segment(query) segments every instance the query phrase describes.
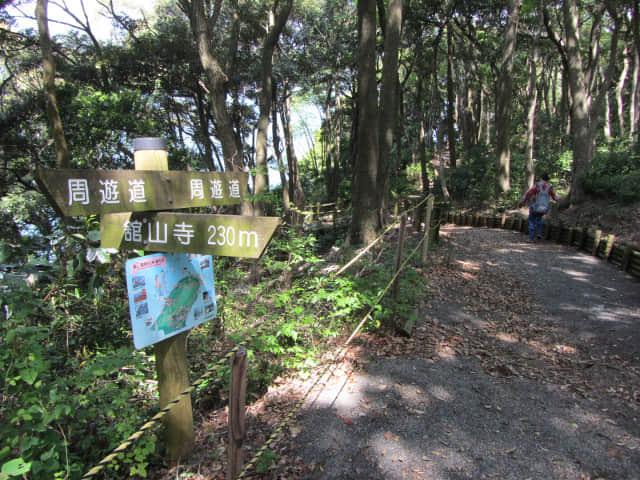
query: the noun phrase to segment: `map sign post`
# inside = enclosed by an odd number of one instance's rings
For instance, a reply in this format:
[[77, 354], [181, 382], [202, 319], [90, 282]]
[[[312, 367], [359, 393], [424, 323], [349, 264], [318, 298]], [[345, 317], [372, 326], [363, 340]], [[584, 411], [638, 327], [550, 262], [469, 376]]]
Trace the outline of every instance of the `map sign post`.
[[[158, 382], [160, 409], [163, 408], [189, 386], [189, 371], [186, 353], [187, 332], [182, 332], [154, 344]], [[181, 398], [179, 403], [174, 406], [163, 419], [166, 431], [166, 441], [169, 465], [173, 466], [177, 464], [180, 459], [189, 455], [195, 444], [195, 434], [193, 426], [193, 418], [191, 396]], [[149, 138], [147, 139], [134, 139], [134, 161], [136, 170], [168, 170], [168, 163], [166, 145], [166, 140], [159, 138]], [[109, 221], [109, 216], [103, 216], [104, 221]]]
[[[168, 170], [166, 143], [162, 138], [137, 138], [133, 142], [135, 170], [38, 170], [38, 183], [58, 212], [65, 216], [101, 214], [101, 247], [106, 248], [127, 248], [161, 253], [129, 260], [126, 264], [132, 326], [136, 348], [154, 345], [161, 410], [189, 387], [189, 373], [186, 354], [186, 333], [193, 326], [215, 317], [216, 311], [212, 255], [257, 258], [261, 256], [280, 222], [278, 217], [258, 217], [180, 213], [166, 210], [217, 205], [239, 205], [247, 195], [247, 172], [181, 172]], [[184, 396], [164, 417], [169, 464], [173, 465], [190, 453], [194, 444], [193, 416], [190, 396]]]

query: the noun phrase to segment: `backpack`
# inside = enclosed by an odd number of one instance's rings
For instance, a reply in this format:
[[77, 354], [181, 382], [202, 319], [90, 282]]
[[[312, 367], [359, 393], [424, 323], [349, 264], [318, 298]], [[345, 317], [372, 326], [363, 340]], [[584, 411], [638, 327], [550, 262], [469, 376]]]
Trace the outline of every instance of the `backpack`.
[[540, 190], [533, 205], [533, 209], [535, 213], [543, 215], [549, 211], [550, 205], [550, 196], [549, 191], [551, 187], [548, 183], [545, 190], [543, 182], [539, 182], [538, 186]]

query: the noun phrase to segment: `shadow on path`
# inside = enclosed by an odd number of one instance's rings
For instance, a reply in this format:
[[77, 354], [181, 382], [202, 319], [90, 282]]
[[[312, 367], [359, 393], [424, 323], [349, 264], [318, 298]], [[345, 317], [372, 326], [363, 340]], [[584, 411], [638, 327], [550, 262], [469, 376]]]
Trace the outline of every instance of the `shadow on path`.
[[[616, 393], [620, 386], [630, 395], [640, 391], [640, 284], [613, 266], [568, 248], [549, 243], [527, 245], [519, 232], [446, 226], [441, 233], [450, 248], [441, 248], [441, 266], [432, 269], [432, 280], [441, 275], [445, 287], [430, 300], [414, 338], [402, 342], [412, 344], [411, 354], [392, 358], [376, 357], [380, 343], [370, 342], [364, 349], [374, 360], [361, 371], [341, 371], [301, 415], [302, 430], [296, 439], [297, 453], [313, 471], [307, 478], [328, 479], [598, 479], [640, 479], [640, 425], [636, 400]], [[485, 282], [479, 298], [473, 298], [481, 281]], [[502, 362], [503, 369], [491, 370]]]

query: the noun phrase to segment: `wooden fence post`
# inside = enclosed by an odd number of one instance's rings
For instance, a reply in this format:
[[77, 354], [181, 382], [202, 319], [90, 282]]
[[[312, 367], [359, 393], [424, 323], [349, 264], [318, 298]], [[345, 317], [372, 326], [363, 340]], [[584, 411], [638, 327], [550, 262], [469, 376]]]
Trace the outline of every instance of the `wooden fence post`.
[[[189, 387], [189, 369], [187, 364], [186, 349], [187, 332], [183, 332], [160, 342], [154, 345], [154, 349], [158, 379], [159, 400], [161, 409]], [[191, 400], [191, 396], [186, 396], [170, 410], [163, 420], [166, 430], [166, 440], [169, 464], [174, 467], [181, 458], [188, 456], [192, 451], [195, 441]], [[133, 141], [135, 170], [168, 170], [168, 164], [166, 146], [166, 141], [161, 138], [138, 138]]]
[[[395, 273], [397, 274], [400, 269], [401, 264], [404, 245], [404, 241], [407, 218], [405, 214], [401, 218], [400, 229], [398, 241], [398, 249], [397, 253]], [[393, 297], [394, 301], [397, 301], [399, 289], [399, 277], [395, 279], [393, 287]]]
[[611, 254], [611, 252], [615, 243], [615, 235], [611, 234], [607, 237], [606, 249], [605, 247], [604, 257], [604, 261], [608, 261]]
[[632, 245], [630, 244], [626, 244], [624, 251], [621, 267], [622, 267], [622, 270], [626, 272], [628, 270], [633, 250]]
[[431, 225], [431, 219], [434, 201], [434, 196], [430, 194], [426, 204], [425, 223], [425, 230], [423, 243], [422, 248], [422, 256], [421, 258], [423, 266], [426, 262], [428, 253], [429, 241], [429, 237]]
[[231, 362], [231, 384], [229, 404], [228, 425], [229, 437], [227, 478], [231, 480], [235, 480], [242, 470], [243, 460], [243, 455], [242, 448], [245, 436], [245, 408], [247, 376], [247, 352], [245, 348], [240, 348], [234, 355]]

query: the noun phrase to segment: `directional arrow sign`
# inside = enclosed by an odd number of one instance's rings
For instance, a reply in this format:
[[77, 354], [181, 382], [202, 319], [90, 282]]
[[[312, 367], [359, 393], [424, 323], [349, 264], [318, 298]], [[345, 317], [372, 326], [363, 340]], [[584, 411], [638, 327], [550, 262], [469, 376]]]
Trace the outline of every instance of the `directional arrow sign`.
[[251, 258], [259, 258], [281, 221], [279, 217], [261, 217], [226, 215], [186, 214], [170, 212], [158, 212], [156, 213], [119, 213], [106, 216], [101, 218], [101, 247], [106, 248], [128, 248], [156, 252], [192, 253]]
[[65, 216], [84, 216], [94, 214], [166, 210], [193, 207], [240, 204], [247, 194], [247, 184], [248, 174], [244, 172], [194, 172], [172, 171], [110, 170], [86, 170], [68, 169], [48, 170], [38, 169], [39, 184]]

